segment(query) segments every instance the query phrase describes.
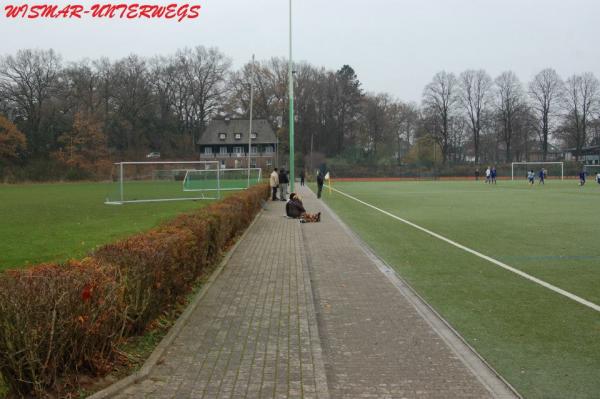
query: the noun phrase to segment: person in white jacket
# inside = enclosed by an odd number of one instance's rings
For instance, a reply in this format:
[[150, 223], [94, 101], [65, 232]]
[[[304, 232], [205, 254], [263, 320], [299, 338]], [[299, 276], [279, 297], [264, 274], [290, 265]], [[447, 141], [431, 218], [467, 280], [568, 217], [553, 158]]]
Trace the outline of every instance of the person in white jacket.
[[270, 176], [270, 185], [272, 192], [272, 200], [274, 201], [278, 200], [276, 196], [277, 191], [279, 184], [279, 179], [278, 170], [279, 169], [275, 168], [274, 169]]

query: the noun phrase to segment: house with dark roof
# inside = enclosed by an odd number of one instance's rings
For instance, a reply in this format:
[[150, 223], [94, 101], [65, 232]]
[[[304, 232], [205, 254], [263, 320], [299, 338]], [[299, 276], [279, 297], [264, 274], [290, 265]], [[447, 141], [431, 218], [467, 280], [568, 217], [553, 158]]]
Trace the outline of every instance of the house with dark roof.
[[564, 150], [564, 157], [566, 161], [575, 161], [578, 157], [580, 162], [591, 165], [600, 165], [600, 145], [593, 145], [584, 147], [579, 151], [575, 148], [568, 148]]
[[[198, 142], [198, 148], [201, 160], [215, 160], [220, 162], [222, 168], [244, 168], [248, 166], [249, 128], [249, 119], [232, 119], [226, 118], [222, 119], [212, 120]], [[275, 133], [270, 123], [264, 119], [253, 120], [252, 127], [250, 158], [250, 167], [259, 167], [265, 169], [269, 169], [275, 166], [277, 147], [277, 141]]]
[[[540, 162], [544, 161], [544, 157], [542, 145], [539, 141], [536, 141], [532, 143], [531, 142], [526, 154], [527, 158], [522, 161], [536, 162]], [[547, 143], [547, 148], [546, 157], [545, 161], [550, 162], [563, 160], [564, 155], [562, 151], [555, 145], [551, 143]]]

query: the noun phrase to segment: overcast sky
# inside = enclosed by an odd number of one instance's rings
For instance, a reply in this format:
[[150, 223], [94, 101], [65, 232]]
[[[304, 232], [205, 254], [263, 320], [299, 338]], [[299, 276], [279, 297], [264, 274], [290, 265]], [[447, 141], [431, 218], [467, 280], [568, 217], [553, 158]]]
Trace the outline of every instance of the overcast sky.
[[[600, 77], [600, 0], [294, 0], [294, 59], [333, 69], [349, 63], [356, 71], [366, 91], [387, 92], [403, 100], [420, 101], [423, 88], [437, 71], [444, 70], [458, 73], [466, 68], [484, 68], [493, 76], [512, 68], [525, 83], [542, 68], [553, 67], [564, 77], [574, 73], [591, 71]], [[106, 20], [10, 20], [0, 16], [0, 53], [4, 55], [22, 48], [54, 48], [67, 60], [107, 56], [113, 59], [133, 53], [147, 56], [172, 53], [178, 48], [200, 45], [217, 47], [232, 58], [236, 67], [248, 61], [254, 52], [259, 59], [288, 55], [288, 0], [190, 0], [203, 6], [199, 19], [180, 23], [161, 20], [152, 21]], [[47, 0], [55, 4], [75, 4], [76, 0]], [[172, 2], [163, 0], [139, 0], [152, 4]], [[80, 4], [103, 3], [111, 0], [84, 1]], [[14, 1], [1, 0], [3, 6]]]

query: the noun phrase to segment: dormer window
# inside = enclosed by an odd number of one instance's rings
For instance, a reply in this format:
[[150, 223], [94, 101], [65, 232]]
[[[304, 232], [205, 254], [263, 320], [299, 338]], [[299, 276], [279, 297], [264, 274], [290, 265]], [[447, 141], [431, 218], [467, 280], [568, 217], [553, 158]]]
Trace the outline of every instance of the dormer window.
[[226, 138], [226, 133], [219, 133], [218, 138], [219, 136], [219, 140], [224, 141]]
[[241, 140], [242, 136], [242, 134], [240, 133], [235, 133], [235, 140]]
[[254, 132], [252, 133], [251, 134], [251, 139], [255, 139], [257, 138], [257, 134], [258, 133]]

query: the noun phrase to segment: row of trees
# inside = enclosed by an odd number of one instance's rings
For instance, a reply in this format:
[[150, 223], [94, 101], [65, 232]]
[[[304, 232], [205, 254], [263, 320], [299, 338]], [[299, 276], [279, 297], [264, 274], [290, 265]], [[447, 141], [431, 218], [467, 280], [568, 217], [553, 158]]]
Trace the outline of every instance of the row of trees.
[[[468, 70], [457, 76], [451, 73], [439, 72], [425, 88], [423, 99], [423, 114], [425, 119], [430, 119], [430, 129], [440, 145], [445, 161], [450, 154], [454, 145], [468, 144], [471, 148], [475, 163], [479, 162], [480, 158], [509, 161], [527, 159], [532, 144], [541, 155], [542, 160], [547, 160], [550, 140], [563, 145], [576, 148], [577, 153], [587, 144], [599, 144], [600, 83], [592, 73], [571, 76], [564, 82], [554, 69], [543, 69], [525, 88], [514, 72], [506, 71], [493, 80], [484, 70]], [[489, 148], [482, 148], [482, 135], [488, 135], [497, 142], [492, 147], [497, 153], [490, 155]], [[500, 147], [504, 153], [503, 158], [497, 154]], [[464, 137], [465, 127], [469, 134]], [[489, 145], [490, 139], [484, 141]]]
[[[36, 162], [56, 162], [88, 175], [110, 167], [109, 160], [139, 158], [149, 151], [160, 151], [170, 158], [195, 157], [194, 144], [212, 118], [225, 116], [248, 116], [251, 81], [255, 88], [254, 117], [269, 119], [278, 132], [282, 152], [287, 151], [288, 100], [287, 95], [287, 59], [275, 58], [233, 70], [231, 60], [217, 49], [200, 47], [180, 50], [173, 55], [144, 58], [134, 55], [115, 61], [104, 59], [66, 63], [52, 50], [24, 50], [0, 58], [0, 113], [8, 120], [0, 122], [0, 167], [15, 163], [21, 166]], [[437, 73], [424, 90], [421, 104], [401, 101], [386, 93], [376, 94], [365, 92], [354, 70], [346, 65], [335, 72], [303, 62], [294, 66], [298, 158], [315, 153], [341, 158], [351, 163], [386, 163], [419, 162], [423, 147], [431, 142], [443, 163], [523, 160], [536, 150], [545, 160], [552, 142], [580, 149], [586, 145], [599, 143], [600, 84], [593, 74], [573, 75], [565, 81], [552, 69], [542, 70], [527, 86], [521, 83], [514, 72], [505, 72], [494, 79], [482, 70], [469, 70], [457, 75], [445, 72]], [[23, 133], [23, 137], [15, 140], [15, 131]]]

